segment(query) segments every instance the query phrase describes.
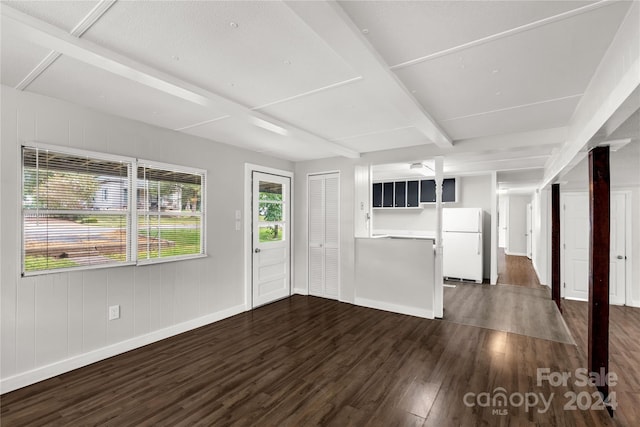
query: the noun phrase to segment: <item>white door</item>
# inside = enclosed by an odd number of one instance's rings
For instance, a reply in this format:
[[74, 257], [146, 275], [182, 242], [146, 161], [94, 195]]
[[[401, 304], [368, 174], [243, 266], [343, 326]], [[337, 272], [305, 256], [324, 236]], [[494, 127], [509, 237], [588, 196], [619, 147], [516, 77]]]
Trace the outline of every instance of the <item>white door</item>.
[[[588, 193], [568, 193], [563, 195], [562, 236], [563, 258], [562, 269], [565, 297], [571, 299], [588, 300], [589, 274], [589, 248], [590, 226]], [[611, 193], [610, 222], [611, 227], [610, 240], [611, 254], [610, 261], [610, 304], [625, 304], [626, 266], [626, 197], [624, 193]]]
[[308, 236], [309, 294], [338, 300], [339, 294], [339, 278], [340, 272], [339, 268], [340, 254], [339, 247], [340, 229], [339, 225], [340, 217], [339, 189], [340, 181], [338, 172], [328, 174], [312, 175], [308, 177]]
[[290, 295], [290, 195], [290, 177], [267, 174], [254, 171], [252, 175], [253, 186], [252, 191], [252, 240], [253, 260], [252, 302], [253, 308], [286, 297]]
[[526, 211], [526, 238], [527, 256], [530, 260], [532, 257], [532, 208], [531, 204], [527, 204]]
[[508, 208], [508, 198], [505, 196], [501, 196], [499, 200], [499, 211], [498, 215], [499, 231], [499, 247], [504, 248], [507, 246], [507, 230]]
[[626, 253], [626, 195], [623, 193], [612, 193], [611, 197], [610, 216], [611, 229], [610, 242], [610, 304], [623, 305], [626, 303], [625, 293], [626, 281], [626, 264], [627, 260]]

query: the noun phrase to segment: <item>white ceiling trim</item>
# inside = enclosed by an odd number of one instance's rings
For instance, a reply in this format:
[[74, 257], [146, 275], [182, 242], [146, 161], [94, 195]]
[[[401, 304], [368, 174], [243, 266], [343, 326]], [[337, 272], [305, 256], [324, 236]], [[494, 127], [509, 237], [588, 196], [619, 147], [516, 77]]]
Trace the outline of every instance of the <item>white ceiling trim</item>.
[[[80, 37], [105, 14], [104, 13], [118, 0], [102, 0], [94, 6], [94, 7], [70, 32], [71, 36]], [[51, 51], [23, 80], [18, 83], [15, 88], [18, 90], [24, 90], [61, 56], [61, 54], [55, 51]]]
[[206, 90], [123, 56], [83, 39], [77, 38], [54, 26], [8, 7], [2, 7], [2, 28], [25, 40], [49, 48], [80, 61], [112, 73], [119, 76], [207, 108], [218, 110], [221, 108], [230, 114], [245, 119], [249, 123], [254, 116], [283, 127], [289, 131], [289, 135], [295, 139], [321, 145], [335, 155], [356, 158], [361, 157], [359, 152], [327, 140], [307, 131], [260, 112], [252, 111], [243, 105], [215, 93]]
[[614, 3], [612, 0], [601, 0], [601, 1], [568, 11], [549, 17], [491, 35], [440, 51], [397, 64], [390, 67], [391, 71], [407, 67], [448, 55], [499, 39], [507, 37], [556, 22], [570, 18], [580, 14], [588, 12]]
[[328, 90], [340, 87], [356, 82], [361, 81], [363, 77], [359, 76], [354, 78], [332, 84], [305, 92], [289, 97], [278, 100], [265, 104], [251, 108], [252, 111], [260, 110], [269, 107], [290, 101], [308, 96], [314, 94]]
[[362, 35], [343, 9], [335, 2], [312, 2], [286, 1], [287, 6], [356, 71], [370, 85], [375, 88], [375, 95], [384, 102], [394, 105], [421, 132], [432, 142], [440, 147], [447, 148], [452, 146], [452, 142], [449, 137], [410, 94], [401, 82], [371, 45]]
[[581, 97], [584, 94], [580, 93], [582, 94], [577, 94], [556, 98], [530, 103], [498, 109], [492, 110], [461, 116], [445, 119], [441, 122], [447, 122], [462, 119], [479, 116], [512, 110], [522, 108], [554, 102]]

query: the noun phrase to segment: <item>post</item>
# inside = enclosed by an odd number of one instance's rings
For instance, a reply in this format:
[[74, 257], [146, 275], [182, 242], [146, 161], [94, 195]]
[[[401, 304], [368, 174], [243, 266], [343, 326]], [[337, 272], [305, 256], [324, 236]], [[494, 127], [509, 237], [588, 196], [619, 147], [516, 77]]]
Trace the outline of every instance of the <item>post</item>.
[[442, 233], [442, 203], [443, 181], [443, 157], [438, 155], [435, 159], [435, 179], [436, 201], [436, 223], [435, 256], [435, 270], [434, 293], [434, 317], [442, 319], [444, 310], [443, 305], [443, 256]]
[[551, 259], [552, 299], [556, 304], [562, 314], [561, 295], [560, 270], [560, 214], [560, 184], [552, 184], [551, 201], [551, 253], [552, 255]]
[[[608, 374], [609, 340], [609, 281], [610, 259], [610, 188], [609, 147], [595, 147], [589, 153], [589, 202], [591, 230], [590, 234], [589, 257], [589, 305], [588, 328], [588, 348], [589, 370], [606, 378]], [[608, 385], [604, 382], [600, 382], [597, 387], [605, 402], [608, 396]], [[607, 406], [609, 413], [613, 414], [611, 407]]]

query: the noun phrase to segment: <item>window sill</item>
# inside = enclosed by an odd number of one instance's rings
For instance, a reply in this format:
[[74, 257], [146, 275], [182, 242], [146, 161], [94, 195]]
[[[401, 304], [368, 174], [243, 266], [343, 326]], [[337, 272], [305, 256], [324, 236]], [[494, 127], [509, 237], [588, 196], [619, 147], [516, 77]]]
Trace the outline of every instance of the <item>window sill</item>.
[[136, 265], [139, 266], [146, 266], [156, 264], [188, 260], [206, 258], [209, 256], [206, 254], [200, 254], [196, 255], [192, 255], [178, 256], [163, 258], [159, 258], [139, 260]]

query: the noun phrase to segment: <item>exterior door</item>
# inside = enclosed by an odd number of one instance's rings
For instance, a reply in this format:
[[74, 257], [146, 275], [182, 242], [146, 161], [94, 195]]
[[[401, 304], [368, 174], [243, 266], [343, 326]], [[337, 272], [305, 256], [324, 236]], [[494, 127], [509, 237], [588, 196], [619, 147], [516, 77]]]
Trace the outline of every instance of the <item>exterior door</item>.
[[[589, 246], [590, 226], [588, 193], [568, 193], [563, 195], [563, 252], [564, 256], [563, 269], [565, 298], [583, 300], [588, 300], [589, 272]], [[624, 193], [615, 193], [611, 193], [610, 223], [611, 230], [610, 235], [610, 304], [625, 305], [626, 270], [626, 197]]]
[[290, 296], [290, 208], [290, 178], [282, 176], [268, 174], [254, 171], [252, 175], [252, 279], [252, 306], [255, 307]]
[[308, 236], [309, 294], [338, 300], [339, 294], [340, 272], [339, 266], [340, 260], [340, 250], [339, 246], [340, 230], [339, 224], [340, 196], [339, 192], [340, 180], [338, 173], [327, 173], [329, 174], [311, 175], [308, 179]]

